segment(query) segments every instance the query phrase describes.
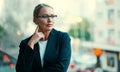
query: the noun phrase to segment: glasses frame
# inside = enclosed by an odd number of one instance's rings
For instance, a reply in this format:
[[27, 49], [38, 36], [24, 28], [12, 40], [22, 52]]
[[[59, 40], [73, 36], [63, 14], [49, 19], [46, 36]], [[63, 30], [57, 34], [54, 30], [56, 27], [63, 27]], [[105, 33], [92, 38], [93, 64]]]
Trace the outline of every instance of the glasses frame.
[[46, 15], [40, 15], [42, 16], [37, 16], [37, 18], [41, 18], [46, 19], [50, 17], [50, 18], [54, 18], [58, 16], [56, 15], [50, 15], [52, 16]]

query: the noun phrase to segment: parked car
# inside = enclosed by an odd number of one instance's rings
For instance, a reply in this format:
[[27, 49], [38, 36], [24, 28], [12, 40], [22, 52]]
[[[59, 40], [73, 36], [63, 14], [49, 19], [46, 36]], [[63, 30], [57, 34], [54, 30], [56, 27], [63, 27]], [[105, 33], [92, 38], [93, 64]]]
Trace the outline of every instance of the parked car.
[[15, 71], [16, 59], [14, 57], [0, 50], [0, 72], [17, 72]]
[[81, 54], [83, 55], [77, 54], [73, 54], [71, 58], [71, 62], [69, 66], [69, 68], [67, 72], [94, 72], [95, 67], [97, 60], [95, 56], [90, 54]]

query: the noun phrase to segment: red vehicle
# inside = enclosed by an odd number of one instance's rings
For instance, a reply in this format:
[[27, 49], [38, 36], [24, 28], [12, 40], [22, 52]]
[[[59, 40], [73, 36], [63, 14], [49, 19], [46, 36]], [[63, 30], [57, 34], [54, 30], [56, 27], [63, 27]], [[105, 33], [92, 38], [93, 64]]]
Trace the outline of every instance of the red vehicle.
[[15, 69], [16, 59], [10, 55], [0, 50], [0, 72], [15, 72]]

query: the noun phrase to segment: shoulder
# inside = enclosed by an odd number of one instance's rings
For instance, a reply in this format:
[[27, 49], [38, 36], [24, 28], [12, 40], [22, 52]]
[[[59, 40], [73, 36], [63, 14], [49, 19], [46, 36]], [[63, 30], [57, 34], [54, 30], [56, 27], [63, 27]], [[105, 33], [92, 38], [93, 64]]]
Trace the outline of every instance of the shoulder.
[[61, 30], [52, 29], [51, 33], [52, 32], [56, 34], [60, 34], [64, 35], [65, 34], [69, 34], [67, 32], [59, 31]]
[[65, 37], [70, 38], [69, 34], [66, 32], [61, 31], [59, 30], [53, 29], [52, 32], [54, 32], [55, 35], [61, 38], [67, 38]]
[[20, 46], [24, 45], [23, 46], [27, 45], [29, 41], [32, 36], [26, 38], [22, 40], [21, 39]]
[[23, 51], [28, 52], [34, 52], [32, 50], [28, 45], [28, 41], [30, 40], [31, 36], [27, 38], [22, 40], [20, 43], [19, 48], [20, 48], [20, 52], [25, 52]]

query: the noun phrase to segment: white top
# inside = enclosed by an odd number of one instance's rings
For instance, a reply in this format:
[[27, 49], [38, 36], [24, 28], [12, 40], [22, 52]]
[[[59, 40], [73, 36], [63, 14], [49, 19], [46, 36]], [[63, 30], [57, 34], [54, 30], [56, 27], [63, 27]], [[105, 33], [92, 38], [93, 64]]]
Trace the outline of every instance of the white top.
[[46, 48], [47, 43], [47, 39], [46, 41], [39, 41], [39, 47], [40, 45], [39, 49], [40, 47], [39, 51], [40, 49], [39, 53], [40, 51], [41, 63], [43, 67], [44, 60], [44, 56]]

